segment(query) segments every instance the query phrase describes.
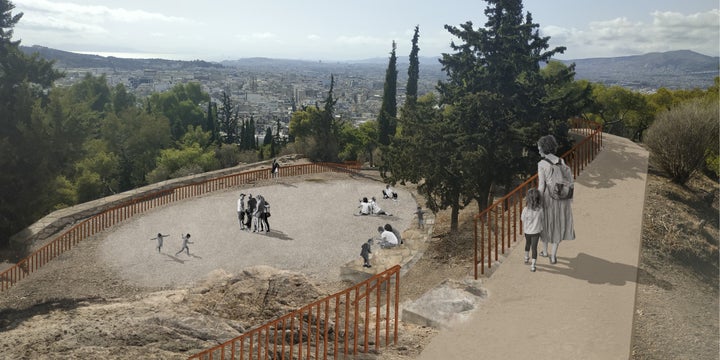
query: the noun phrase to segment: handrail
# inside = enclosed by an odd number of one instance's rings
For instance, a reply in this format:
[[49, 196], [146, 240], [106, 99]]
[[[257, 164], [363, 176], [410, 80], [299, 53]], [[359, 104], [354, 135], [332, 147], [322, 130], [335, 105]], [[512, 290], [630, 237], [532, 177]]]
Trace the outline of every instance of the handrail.
[[[237, 337], [216, 346], [193, 355], [189, 359], [205, 360], [220, 359], [246, 360], [259, 359], [336, 359], [368, 352], [373, 348], [377, 351], [382, 343], [386, 347], [391, 343], [396, 344], [398, 340], [400, 265], [395, 266], [347, 289], [314, 302], [248, 331]], [[380, 334], [384, 327], [384, 337]]]
[[[8, 289], [40, 268], [81, 241], [95, 235], [136, 215], [166, 204], [202, 195], [207, 193], [253, 183], [259, 180], [267, 180], [272, 177], [267, 168], [258, 170], [244, 171], [234, 174], [220, 176], [153, 192], [102, 211], [81, 221], [9, 268], [4, 271], [0, 272], [0, 293]], [[359, 170], [359, 164], [315, 163], [282, 166], [279, 170], [279, 176], [286, 177], [328, 172], [355, 172]]]
[[[478, 264], [480, 268], [480, 274], [485, 274], [485, 265], [489, 269], [491, 268], [494, 254], [494, 261], [498, 261], [499, 254], [505, 254], [505, 248], [510, 249], [511, 242], [517, 242], [517, 235], [523, 233], [519, 214], [522, 212], [524, 196], [529, 188], [538, 186], [537, 174], [535, 174], [510, 192], [473, 217], [474, 223], [474, 278], [478, 280]], [[587, 136], [561, 156], [571, 168], [575, 178], [593, 160], [602, 147], [602, 125], [579, 118], [575, 118], [569, 123], [576, 133]]]

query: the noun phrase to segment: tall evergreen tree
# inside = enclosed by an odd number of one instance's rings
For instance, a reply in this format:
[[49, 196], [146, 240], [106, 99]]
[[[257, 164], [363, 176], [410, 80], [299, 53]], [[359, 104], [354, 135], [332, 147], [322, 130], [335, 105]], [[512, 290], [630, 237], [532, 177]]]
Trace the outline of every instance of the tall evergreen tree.
[[419, 48], [418, 44], [419, 36], [419, 25], [415, 27], [412, 43], [411, 52], [409, 56], [408, 79], [406, 87], [406, 102], [411, 104], [416, 101], [418, 94], [419, 68]]
[[[488, 20], [483, 28], [475, 30], [469, 21], [459, 27], [444, 26], [451, 34], [461, 40], [461, 44], [451, 43], [454, 54], [443, 54], [441, 63], [450, 80], [439, 83], [439, 91], [456, 125], [454, 132], [461, 141], [458, 148], [460, 158], [464, 159], [463, 174], [465, 181], [464, 202], [476, 199], [481, 210], [488, 206], [488, 198], [494, 185], [509, 185], [517, 175], [530, 173], [537, 158], [525, 156], [529, 152], [534, 153], [538, 136], [549, 133], [548, 122], [553, 116], [546, 107], [545, 83], [556, 79], [544, 79], [540, 72], [540, 63], [547, 62], [556, 54], [565, 51], [563, 46], [547, 51], [549, 37], [539, 37], [539, 25], [532, 22], [531, 14], [523, 15], [522, 0], [489, 0], [485, 13]], [[567, 134], [557, 134], [564, 138]]]
[[303, 107], [302, 110], [293, 113], [289, 126], [289, 134], [294, 138], [297, 143], [301, 143], [306, 147], [305, 152], [311, 159], [319, 161], [336, 161], [341, 147], [341, 133], [343, 122], [335, 116], [334, 111], [337, 100], [333, 96], [334, 84], [334, 75], [331, 75], [330, 88], [324, 102], [323, 109], [318, 105]]
[[[549, 38], [540, 36], [530, 14], [523, 15], [522, 0], [487, 0], [488, 5], [485, 11], [488, 20], [484, 28], [474, 29], [471, 21], [456, 27], [446, 24], [445, 28], [460, 42], [453, 41], [450, 46], [454, 53], [442, 55], [441, 64], [449, 79], [437, 84], [440, 97], [438, 104], [424, 102], [420, 107], [403, 108], [402, 131], [384, 156], [391, 174], [385, 178], [390, 181], [422, 181], [424, 194], [429, 206], [433, 204], [439, 209], [451, 207], [451, 230], [457, 230], [459, 210], [476, 199], [480, 211], [487, 207], [492, 188], [496, 185], [509, 185], [523, 175], [533, 172], [538, 158], [535, 144], [540, 135], [553, 133], [559, 138], [565, 137], [568, 130], [556, 125], [566, 122], [569, 111], [578, 104], [577, 91], [565, 92], [555, 90], [572, 81], [572, 70], [541, 74], [540, 65], [565, 49], [559, 46], [547, 52]], [[434, 115], [428, 106], [439, 106], [439, 113]], [[553, 89], [553, 97], [548, 96], [547, 89]], [[443, 142], [446, 146], [439, 146], [437, 142]], [[423, 166], [426, 162], [434, 165]]]
[[231, 99], [227, 93], [223, 91], [222, 95], [220, 113], [219, 111], [218, 117], [220, 126], [220, 130], [222, 133], [222, 142], [226, 144], [238, 144], [238, 117]]
[[379, 137], [378, 142], [383, 145], [389, 145], [391, 139], [395, 134], [397, 119], [397, 101], [396, 97], [397, 93], [397, 70], [396, 43], [393, 41], [384, 85], [383, 97], [379, 114], [378, 119]]
[[22, 17], [22, 13], [13, 14], [14, 4], [7, 0], [0, 0], [0, 170], [0, 240], [0, 245], [6, 244], [9, 236], [19, 231], [49, 211], [52, 204], [47, 202], [48, 189], [54, 188], [55, 178], [61, 169], [62, 164], [54, 163], [49, 157], [53, 152], [53, 140], [46, 135], [52, 132], [44, 116], [34, 115], [41, 107], [54, 81], [60, 78], [63, 74], [53, 69], [53, 63], [42, 59], [37, 55], [27, 56], [19, 48], [20, 40], [12, 41], [13, 29]]
[[219, 147], [221, 144], [219, 137], [217, 119], [217, 104], [213, 101], [208, 102], [207, 115], [205, 125], [203, 128], [204, 131], [210, 132], [210, 142], [215, 144]]
[[265, 133], [263, 140], [263, 145], [269, 145], [273, 142], [273, 138], [272, 129], [271, 127], [267, 127]]

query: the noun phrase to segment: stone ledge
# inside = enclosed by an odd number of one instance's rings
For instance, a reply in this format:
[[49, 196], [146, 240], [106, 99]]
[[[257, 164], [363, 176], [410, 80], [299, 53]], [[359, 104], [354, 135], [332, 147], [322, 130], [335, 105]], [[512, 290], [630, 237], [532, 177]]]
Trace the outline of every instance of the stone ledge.
[[340, 279], [354, 283], [359, 283], [396, 265], [401, 265], [401, 276], [408, 272], [413, 264], [421, 258], [427, 248], [432, 231], [432, 226], [428, 226], [426, 221], [426, 225], [422, 230], [415, 227], [405, 230], [402, 234], [403, 244], [393, 248], [383, 249], [376, 245], [372, 246], [372, 251], [370, 259], [371, 268], [363, 267], [363, 259], [359, 256], [354, 260], [348, 262], [340, 268]]
[[[47, 215], [18, 233], [11, 236], [10, 241], [11, 246], [20, 248], [32, 246], [50, 238], [64, 229], [92, 216], [135, 199], [174, 188], [224, 176], [239, 173], [250, 170], [261, 169], [271, 166], [272, 159], [250, 164], [242, 164], [231, 168], [227, 168], [205, 173], [193, 175], [181, 178], [168, 180], [88, 202], [55, 211]], [[277, 159], [281, 162], [294, 162], [299, 159], [299, 155], [288, 155]]]

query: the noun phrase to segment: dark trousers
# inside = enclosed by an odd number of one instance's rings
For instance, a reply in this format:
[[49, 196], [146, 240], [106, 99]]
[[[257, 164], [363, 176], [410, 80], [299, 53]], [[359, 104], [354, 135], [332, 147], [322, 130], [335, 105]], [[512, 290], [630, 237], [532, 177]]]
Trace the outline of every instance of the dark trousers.
[[246, 210], [246, 220], [245, 225], [249, 230], [251, 227], [252, 217], [252, 213], [248, 210]]
[[525, 251], [530, 251], [532, 248], [532, 259], [537, 259], [537, 250], [538, 242], [540, 237], [540, 233], [536, 234], [525, 234], [526, 243], [525, 244]]
[[269, 221], [268, 223], [267, 213], [263, 213], [261, 216], [261, 227], [264, 222], [265, 231], [269, 231], [270, 230]]

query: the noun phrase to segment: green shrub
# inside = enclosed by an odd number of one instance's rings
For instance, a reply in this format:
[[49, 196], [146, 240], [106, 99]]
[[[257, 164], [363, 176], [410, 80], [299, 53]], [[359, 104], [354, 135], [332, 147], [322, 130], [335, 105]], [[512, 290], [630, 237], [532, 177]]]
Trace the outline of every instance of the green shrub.
[[670, 110], [659, 114], [654, 122], [648, 130], [645, 141], [653, 156], [651, 158], [657, 166], [667, 173], [673, 182], [684, 185], [694, 172], [705, 167], [707, 149], [717, 148], [720, 129], [718, 108], [717, 104], [713, 104], [697, 100], [693, 100], [682, 104]]

